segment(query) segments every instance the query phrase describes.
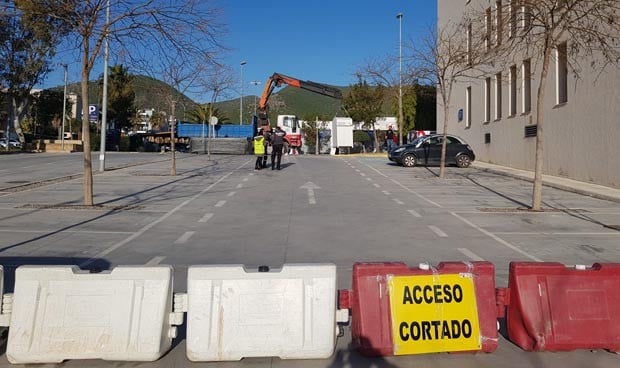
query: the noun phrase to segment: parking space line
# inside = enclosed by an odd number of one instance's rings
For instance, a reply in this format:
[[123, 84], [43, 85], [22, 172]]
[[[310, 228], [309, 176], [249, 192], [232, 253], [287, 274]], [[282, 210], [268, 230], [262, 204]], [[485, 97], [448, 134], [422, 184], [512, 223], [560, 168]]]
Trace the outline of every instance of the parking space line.
[[235, 191], [231, 191], [233, 192], [229, 192], [227, 196], [230, 197], [234, 196], [236, 193]]
[[188, 242], [189, 240], [195, 233], [194, 231], [190, 231], [186, 232], [177, 239], [174, 243], [175, 244], [184, 244]]
[[160, 264], [166, 257], [164, 256], [157, 256], [155, 257], [154, 257], [146, 263], [145, 262], [145, 266], [155, 266]]
[[471, 260], [474, 261], [484, 261], [486, 260], [466, 248], [458, 248], [459, 251]]
[[[139, 237], [158, 224], [164, 221], [178, 211], [220, 183], [233, 174], [234, 170], [222, 176], [220, 179], [219, 179], [189, 199], [183, 202], [172, 209], [156, 220], [142, 227], [141, 229], [125, 239], [107, 248], [79, 265], [82, 268], [88, 266], [96, 260], [104, 257], [110, 253], [129, 243]], [[238, 168], [242, 167], [246, 164], [244, 164]]]
[[392, 194], [388, 191], [384, 190], [383, 192], [382, 190], [382, 193], [388, 196]]
[[368, 181], [372, 181], [373, 179], [369, 177], [367, 177], [366, 180]]
[[417, 192], [411, 189], [394, 179], [383, 173], [377, 169], [367, 164], [366, 165], [367, 167], [376, 172], [380, 175], [390, 180], [397, 185], [409, 192], [415, 195], [421, 199], [425, 201], [438, 208], [443, 208], [443, 206], [429, 199]]
[[380, 185], [376, 183], [372, 184], [377, 188], [380, 188]]
[[408, 210], [409, 213], [415, 217], [420, 218], [422, 217], [419, 213], [414, 210]]
[[205, 223], [213, 217], [215, 215], [212, 213], [207, 213], [198, 221], [201, 223]]
[[218, 201], [215, 205], [215, 207], [223, 207], [226, 203], [228, 201], [224, 200], [222, 200]]
[[237, 185], [236, 188], [239, 189], [243, 188], [243, 184], [241, 183]]
[[448, 237], [448, 235], [440, 229], [437, 227], [432, 225], [428, 225], [428, 228], [432, 231], [437, 235], [440, 237]]
[[400, 205], [403, 205], [406, 204], [397, 198], [393, 198], [393, 201]]
[[504, 240], [500, 238], [494, 234], [474, 224], [468, 220], [459, 215], [454, 212], [450, 212], [451, 214], [459, 219], [466, 224], [477, 230], [490, 237], [496, 241], [512, 250], [523, 255], [528, 258], [533, 260], [537, 262], [542, 262], [542, 260], [526, 252]]

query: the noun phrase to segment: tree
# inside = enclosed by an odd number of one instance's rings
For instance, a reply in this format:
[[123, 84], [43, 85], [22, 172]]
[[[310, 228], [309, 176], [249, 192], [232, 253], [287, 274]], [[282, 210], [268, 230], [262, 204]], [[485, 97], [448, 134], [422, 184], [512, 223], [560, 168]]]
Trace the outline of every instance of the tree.
[[480, 37], [473, 36], [476, 32], [471, 28], [479, 23], [471, 22], [466, 15], [461, 22], [448, 23], [431, 30], [421, 41], [415, 43], [410, 57], [414, 66], [409, 73], [421, 79], [425, 79], [436, 86], [440, 104], [443, 110], [443, 130], [442, 149], [440, 165], [440, 178], [445, 178], [445, 162], [448, 124], [450, 113], [450, 105], [454, 88], [457, 83], [464, 80], [480, 78], [485, 72], [485, 68], [492, 60], [492, 55], [486, 52], [483, 46], [484, 40]]
[[41, 81], [50, 68], [50, 61], [54, 54], [57, 45], [65, 29], [53, 16], [46, 14], [31, 14], [24, 10], [24, 1], [6, 1], [0, 8], [0, 80], [5, 81], [6, 92], [9, 103], [9, 120], [20, 140], [24, 140], [20, 124], [32, 101], [31, 92], [33, 87]]
[[[401, 75], [398, 60], [390, 57], [386, 57], [380, 59], [368, 62], [359, 73], [370, 80], [375, 85], [382, 86], [391, 100], [392, 111], [399, 117], [398, 126], [398, 132], [400, 144], [404, 143], [404, 133], [415, 125], [415, 94], [413, 90], [416, 80], [412, 74], [406, 73]], [[399, 103], [403, 105], [403, 117], [400, 116]], [[401, 92], [402, 85], [402, 101], [400, 100]], [[404, 79], [401, 85], [401, 77]]]
[[[109, 68], [108, 97], [108, 120], [116, 122], [116, 126], [121, 129], [131, 128], [131, 118], [135, 115], [136, 111], [134, 104], [135, 96], [135, 92], [133, 86], [134, 77], [128, 73], [128, 69], [121, 64], [113, 66]], [[103, 76], [100, 76], [99, 85], [103, 87]]]
[[[88, 206], [93, 205], [93, 187], [90, 134], [90, 124], [88, 118], [88, 83], [91, 72], [99, 56], [105, 40], [109, 37], [117, 47], [117, 53], [135, 63], [149, 64], [153, 60], [158, 60], [171, 54], [187, 54], [210, 60], [219, 48], [216, 38], [218, 34], [217, 9], [208, 6], [209, 2], [205, 0], [156, 1], [152, 0], [22, 0], [28, 13], [40, 16], [47, 15], [69, 29], [69, 37], [68, 44], [78, 44], [81, 57], [81, 95], [83, 110], [82, 116], [84, 185], [83, 184], [84, 204]], [[174, 153], [171, 172], [175, 174]], [[110, 10], [110, 20], [106, 20], [106, 10]]]
[[542, 182], [544, 155], [544, 137], [543, 104], [547, 86], [550, 65], [552, 60], [564, 60], [568, 66], [564, 72], [568, 74], [569, 68], [577, 77], [585, 68], [600, 73], [610, 65], [618, 66], [620, 62], [620, 22], [617, 18], [620, 14], [620, 2], [616, 0], [513, 0], [504, 2], [503, 6], [495, 10], [496, 24], [494, 47], [498, 64], [510, 65], [518, 57], [527, 55], [539, 63], [536, 108], [536, 124], [537, 128], [536, 143], [535, 173], [533, 189], [532, 210], [541, 210], [542, 198]]
[[364, 122], [364, 127], [371, 127], [374, 133], [375, 147], [375, 151], [379, 146], [378, 135], [375, 126], [376, 118], [380, 115], [382, 108], [384, 92], [384, 88], [381, 86], [372, 87], [362, 78], [361, 74], [357, 74], [358, 82], [350, 86], [350, 90], [345, 96], [343, 100], [343, 108], [347, 115], [357, 122]]
[[[63, 92], [49, 89], [42, 91], [36, 95], [32, 104], [33, 115], [36, 126], [32, 130], [42, 137], [58, 136], [58, 129], [60, 126], [62, 113], [63, 99]], [[71, 105], [67, 104], [69, 110]]]

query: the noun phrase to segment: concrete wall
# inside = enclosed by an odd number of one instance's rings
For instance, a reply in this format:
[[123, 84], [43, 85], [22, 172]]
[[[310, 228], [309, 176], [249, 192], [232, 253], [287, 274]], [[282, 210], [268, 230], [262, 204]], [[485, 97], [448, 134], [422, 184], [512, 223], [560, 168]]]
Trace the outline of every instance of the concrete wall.
[[[543, 107], [544, 173], [612, 187], [620, 188], [620, 171], [615, 158], [620, 156], [620, 88], [620, 69], [610, 65], [603, 73], [590, 67], [590, 60], [578, 60], [581, 68], [577, 77], [569, 64], [568, 79], [568, 103], [556, 105], [556, 61], [552, 60], [547, 81]], [[491, 122], [484, 122], [484, 80], [473, 80], [460, 82], [453, 91], [449, 119], [449, 132], [461, 136], [472, 145], [478, 160], [526, 170], [533, 170], [535, 161], [535, 137], [527, 138], [523, 135], [525, 126], [537, 123], [535, 114], [537, 89], [539, 84], [540, 60], [534, 55], [526, 55], [513, 61], [517, 68], [517, 115], [509, 116], [509, 96], [508, 69], [489, 70], [488, 77], [493, 77], [495, 73], [502, 72], [502, 119], [494, 119], [495, 100], [494, 81], [492, 83]], [[454, 20], [458, 21], [468, 6], [483, 8], [493, 6], [494, 1], [484, 0], [471, 0], [468, 5], [465, 0], [438, 0], [438, 26], [445, 24]], [[522, 59], [532, 58], [531, 113], [521, 113], [521, 102], [523, 94], [521, 83], [521, 69]], [[467, 128], [464, 121], [458, 122], [458, 109], [465, 109], [465, 96], [468, 85], [472, 88], [472, 115], [471, 126]], [[443, 110], [438, 106], [438, 124], [443, 121]], [[485, 144], [485, 133], [490, 133], [492, 142]]]

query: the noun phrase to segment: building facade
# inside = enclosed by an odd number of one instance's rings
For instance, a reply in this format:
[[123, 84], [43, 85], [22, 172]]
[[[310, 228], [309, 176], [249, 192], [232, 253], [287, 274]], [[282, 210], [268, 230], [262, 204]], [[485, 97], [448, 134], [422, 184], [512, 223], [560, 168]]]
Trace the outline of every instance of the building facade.
[[[544, 150], [543, 173], [611, 187], [620, 188], [620, 166], [615, 160], [620, 154], [620, 73], [620, 68], [612, 65], [601, 71], [589, 59], [579, 60], [577, 64], [568, 60], [566, 48], [570, 46], [571, 40], [567, 39], [555, 48], [549, 69], [543, 105], [543, 116], [542, 133], [536, 127], [536, 101], [542, 63], [539, 56], [523, 54], [511, 59], [510, 65], [488, 70], [487, 74], [474, 79], [462, 80], [454, 87], [451, 100], [448, 132], [462, 137], [474, 148], [477, 160], [509, 167], [533, 171], [535, 166], [536, 134], [543, 134]], [[438, 0], [438, 28], [460, 22], [468, 11], [475, 7], [486, 13], [487, 28], [491, 30], [497, 19], [497, 9], [502, 7], [502, 1], [492, 0]], [[443, 109], [438, 106], [438, 122], [443, 121]], [[518, 0], [509, 3], [519, 4]]]

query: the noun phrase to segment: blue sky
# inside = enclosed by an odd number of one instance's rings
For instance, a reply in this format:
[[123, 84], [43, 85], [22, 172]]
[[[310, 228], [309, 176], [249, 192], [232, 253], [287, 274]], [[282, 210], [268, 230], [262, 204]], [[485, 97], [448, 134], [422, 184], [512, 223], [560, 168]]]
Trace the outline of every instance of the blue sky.
[[[230, 50], [223, 55], [223, 62], [240, 74], [240, 61], [248, 61], [243, 67], [244, 95], [260, 95], [265, 81], [272, 73], [277, 72], [300, 79], [341, 86], [348, 85], [355, 82], [354, 72], [368, 60], [388, 55], [398, 56], [399, 42], [399, 22], [396, 16], [400, 11], [404, 15], [402, 21], [403, 44], [424, 34], [436, 23], [436, 0], [315, 0], [311, 1], [295, 0], [269, 0], [259, 1], [237, 0], [216, 0], [223, 11], [223, 17], [220, 21], [225, 24], [228, 30], [221, 41]], [[49, 75], [44, 88], [62, 84], [62, 67]], [[79, 60], [69, 61], [69, 83], [79, 80]], [[90, 78], [95, 78], [103, 71], [96, 68]], [[260, 81], [260, 86], [253, 86], [250, 81]], [[229, 98], [237, 98], [234, 91]]]

